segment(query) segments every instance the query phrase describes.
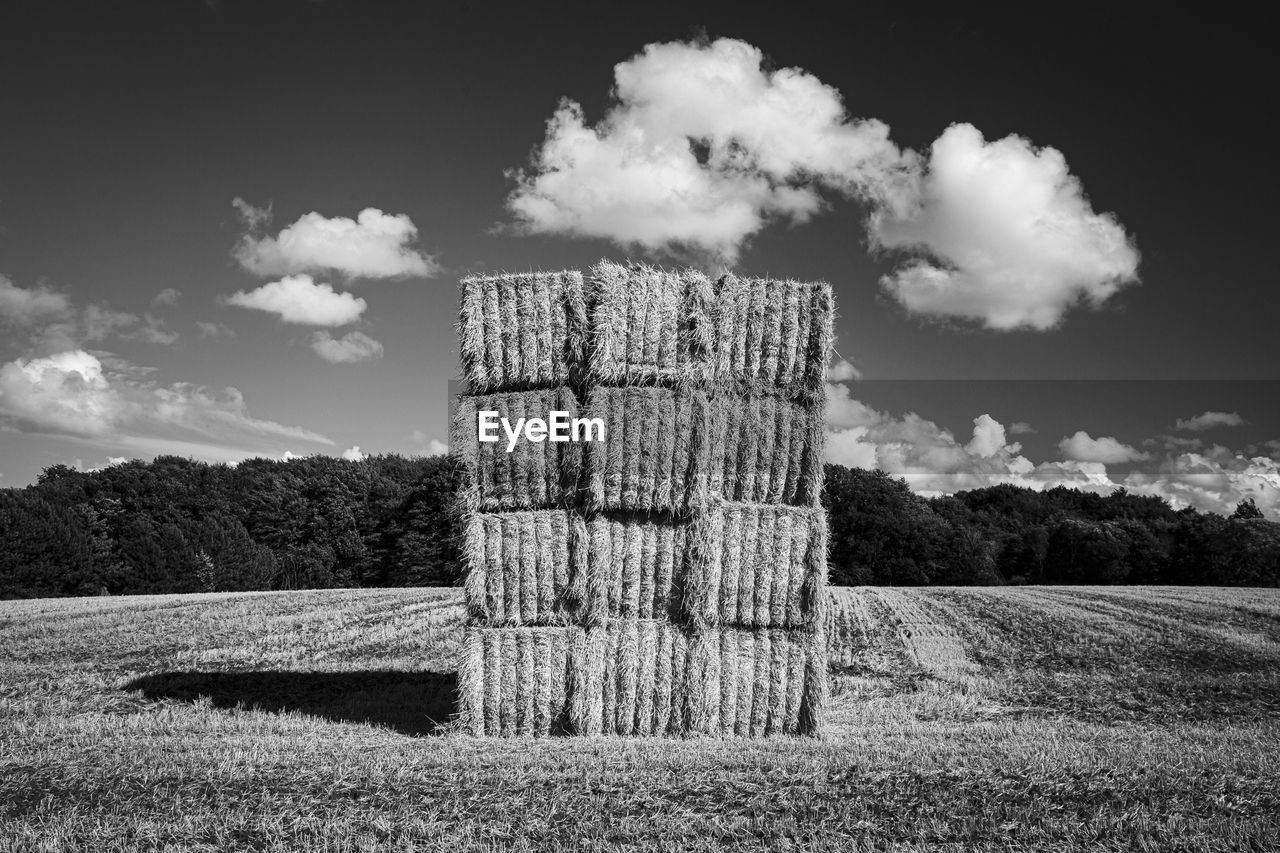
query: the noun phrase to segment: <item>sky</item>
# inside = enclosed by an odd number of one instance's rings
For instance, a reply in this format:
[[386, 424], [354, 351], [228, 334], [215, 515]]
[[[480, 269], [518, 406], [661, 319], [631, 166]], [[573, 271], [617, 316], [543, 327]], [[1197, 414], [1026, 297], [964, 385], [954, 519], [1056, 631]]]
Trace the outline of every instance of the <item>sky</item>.
[[91, 468], [165, 452], [228, 463], [252, 456], [442, 452], [456, 353], [457, 279], [472, 272], [582, 268], [603, 257], [832, 282], [840, 314], [828, 418], [828, 459], [889, 470], [929, 495], [1001, 482], [1139, 491], [1226, 513], [1245, 496], [1280, 518], [1280, 428], [1274, 331], [1280, 300], [1270, 255], [1278, 180], [1264, 160], [1280, 133], [1268, 110], [1265, 35], [1245, 21], [1153, 19], [1114, 11], [1028, 16], [861, 9], [853, 26], [777, 7], [635, 4], [602, 14], [597, 3], [506, 9], [492, 4], [174, 2], [5, 4], [0, 16], [0, 486], [24, 486], [53, 463]]

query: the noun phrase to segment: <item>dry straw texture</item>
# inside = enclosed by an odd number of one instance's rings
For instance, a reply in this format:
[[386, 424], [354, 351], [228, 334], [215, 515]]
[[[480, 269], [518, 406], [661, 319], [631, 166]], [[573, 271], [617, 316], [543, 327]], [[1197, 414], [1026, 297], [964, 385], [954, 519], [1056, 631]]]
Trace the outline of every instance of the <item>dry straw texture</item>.
[[474, 392], [560, 385], [570, 383], [572, 367], [583, 362], [583, 337], [586, 327], [586, 310], [582, 274], [576, 271], [478, 276], [463, 279], [459, 329], [461, 372]]
[[711, 457], [711, 413], [705, 392], [700, 390], [635, 387], [620, 388], [595, 387], [590, 390], [583, 413], [586, 417], [602, 419], [605, 425], [605, 441], [584, 444], [584, 461], [588, 508], [594, 510], [616, 509], [691, 514], [706, 506]]
[[715, 285], [713, 378], [722, 389], [732, 387], [752, 393], [784, 392], [802, 394], [812, 399], [822, 399], [833, 337], [833, 297], [829, 284], [744, 278], [729, 274]]
[[567, 387], [538, 390], [460, 397], [451, 438], [451, 451], [457, 459], [460, 485], [458, 496], [462, 511], [528, 509], [570, 505], [575, 503], [581, 466], [581, 442], [529, 441], [520, 436], [511, 452], [507, 452], [508, 440], [501, 427], [497, 427], [498, 442], [478, 441], [478, 412], [495, 411], [514, 427], [519, 418], [537, 417], [546, 419], [552, 410], [566, 411], [574, 418], [578, 411], [576, 395]]
[[689, 384], [705, 384], [711, 377], [714, 332], [712, 316], [713, 285], [704, 274], [692, 270], [668, 272], [641, 264], [620, 265], [603, 260], [592, 267], [586, 279], [589, 329], [587, 339], [588, 383], [617, 385], [640, 384], [680, 387]]
[[476, 735], [541, 736], [570, 733], [570, 722], [567, 715], [569, 693], [572, 688], [571, 650], [578, 646], [577, 638], [585, 632], [574, 628], [488, 628], [468, 627], [464, 637], [459, 672], [460, 723], [462, 730]]
[[602, 624], [606, 619], [659, 619], [681, 620], [676, 591], [680, 589], [687, 563], [687, 533], [691, 524], [682, 521], [629, 513], [602, 513], [591, 518], [586, 525], [589, 544], [585, 601], [590, 624]]
[[803, 629], [815, 633], [821, 630], [826, 615], [827, 533], [825, 514], [820, 508], [783, 507], [723, 502], [690, 523], [687, 539], [690, 549], [686, 573], [680, 585], [683, 596], [681, 618], [697, 626], [724, 626]]
[[822, 486], [823, 418], [824, 408], [819, 401], [791, 400], [774, 396], [741, 396], [722, 394], [711, 401], [712, 421], [708, 491], [726, 500], [815, 507], [819, 505]]
[[813, 735], [820, 730], [826, 698], [826, 654], [822, 637], [804, 632], [727, 628], [696, 631], [670, 623], [632, 620], [610, 623], [607, 627], [590, 629], [575, 639], [580, 645], [570, 664], [575, 673], [570, 701], [570, 719], [573, 732], [586, 735], [702, 735], [725, 736]]
[[463, 547], [465, 600], [472, 624], [495, 626], [565, 625], [573, 622], [573, 605], [570, 584], [574, 564], [575, 528], [582, 528], [582, 518], [575, 513], [560, 509], [495, 513], [472, 513], [465, 521]]

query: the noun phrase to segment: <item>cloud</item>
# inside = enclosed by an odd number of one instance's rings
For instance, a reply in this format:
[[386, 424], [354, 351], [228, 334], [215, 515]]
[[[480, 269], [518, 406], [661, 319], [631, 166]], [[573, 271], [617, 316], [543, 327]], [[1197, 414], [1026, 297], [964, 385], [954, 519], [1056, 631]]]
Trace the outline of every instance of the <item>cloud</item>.
[[972, 440], [967, 444], [965, 449], [970, 453], [986, 458], [994, 455], [1006, 446], [1006, 432], [1004, 426], [986, 413], [973, 420], [974, 427]]
[[620, 245], [654, 251], [690, 248], [734, 263], [744, 243], [772, 220], [804, 222], [823, 207], [819, 189], [827, 186], [848, 194], [871, 195], [901, 177], [903, 158], [881, 121], [849, 118], [838, 91], [798, 68], [766, 70], [762, 51], [742, 41], [721, 38], [709, 44], [687, 43], [650, 44], [638, 55], [615, 66], [614, 102], [600, 122], [590, 127], [579, 103], [564, 99], [547, 124], [546, 136], [527, 169], [508, 172], [517, 185], [506, 202], [520, 232], [606, 238]]
[[356, 445], [344, 451], [341, 455], [342, 458], [348, 461], [357, 462], [363, 461], [367, 455], [360, 451], [360, 447]]
[[205, 338], [220, 338], [222, 337], [233, 338], [237, 336], [234, 330], [220, 322], [196, 321], [195, 324], [201, 336]]
[[1280, 462], [1264, 456], [1249, 457], [1235, 453], [1220, 445], [1200, 453], [1190, 452], [1169, 456], [1153, 469], [1130, 472], [1123, 484], [1131, 492], [1158, 496], [1167, 500], [1176, 508], [1189, 507], [1222, 514], [1230, 514], [1239, 502], [1250, 497], [1269, 518], [1280, 519]]
[[424, 451], [423, 455], [433, 456], [434, 455], [448, 455], [448, 447], [447, 443], [430, 437], [425, 433], [421, 431], [414, 431], [411, 435], [411, 439], [415, 445], [420, 446]]
[[110, 339], [158, 344], [173, 344], [180, 336], [166, 327], [165, 321], [148, 314], [140, 315], [115, 309], [103, 303], [92, 303], [82, 307], [75, 305], [69, 296], [42, 285], [35, 288], [21, 288], [4, 276], [0, 276], [0, 326], [8, 329], [10, 342], [26, 349], [34, 349], [44, 353], [56, 353], [80, 348], [86, 342], [98, 343]]
[[311, 348], [324, 359], [332, 363], [353, 363], [381, 357], [384, 349], [380, 342], [359, 331], [351, 331], [341, 338], [335, 339], [326, 332], [317, 332], [312, 339]]
[[228, 305], [277, 314], [284, 322], [314, 326], [340, 326], [356, 321], [367, 308], [367, 301], [347, 293], [338, 293], [328, 284], [314, 282], [310, 274], [287, 275], [278, 281], [268, 283], [248, 292], [238, 291], [227, 298]]
[[433, 258], [411, 247], [419, 233], [408, 216], [387, 214], [376, 208], [365, 208], [353, 219], [342, 217], [328, 218], [316, 212], [307, 213], [273, 237], [255, 233], [269, 218], [269, 213], [237, 199], [233, 200], [250, 230], [233, 249], [233, 255], [244, 269], [260, 277], [282, 276], [304, 272], [330, 271], [352, 278], [384, 278], [429, 277], [439, 272], [440, 268]]
[[71, 304], [68, 296], [43, 286], [26, 290], [18, 286], [9, 278], [0, 273], [0, 319], [25, 326], [41, 319], [64, 315], [70, 310]]
[[831, 366], [828, 371], [828, 379], [832, 382], [844, 382], [854, 380], [861, 380], [863, 376], [862, 372], [852, 363], [846, 359], [841, 359]]
[[873, 213], [868, 226], [874, 246], [922, 254], [880, 281], [884, 288], [910, 311], [921, 315], [970, 319], [992, 329], [1048, 329], [1057, 325], [1072, 306], [1083, 303], [1098, 307], [1125, 285], [1137, 281], [1139, 254], [1114, 215], [1095, 213], [1061, 152], [1049, 147], [1039, 149], [1017, 135], [989, 142], [970, 124], [955, 124], [935, 141], [915, 183]]
[[1008, 426], [1007, 430], [1010, 435], [1018, 435], [1035, 433], [1035, 429], [1028, 422], [1017, 421], [1012, 423]]
[[115, 366], [119, 360], [104, 359], [80, 349], [39, 358], [20, 358], [0, 366], [0, 422], [20, 431], [92, 439], [101, 446], [129, 450], [132, 455], [147, 451], [166, 452], [164, 448], [208, 448], [224, 455], [244, 456], [282, 440], [333, 444], [320, 433], [250, 416], [241, 392], [231, 386], [219, 389], [188, 383], [160, 384], [148, 378], [149, 371]]
[[722, 38], [713, 42], [649, 44], [640, 54], [615, 66], [612, 105], [595, 125], [589, 124], [581, 105], [565, 98], [547, 123], [545, 137], [526, 168], [507, 172], [516, 185], [506, 201], [517, 232], [603, 238], [626, 247], [732, 265], [749, 239], [773, 221], [803, 223], [825, 207], [823, 192], [864, 200], [872, 210], [867, 222], [871, 246], [913, 256], [880, 284], [913, 314], [970, 320], [993, 329], [1051, 329], [1078, 303], [1098, 307], [1124, 286], [1137, 281], [1138, 251], [1113, 214], [1096, 214], [1061, 152], [1012, 135], [989, 143], [972, 124], [952, 124], [933, 143], [926, 157], [895, 146], [883, 121], [849, 117], [839, 92], [797, 67], [769, 71], [760, 50], [744, 42]]
[[1178, 430], [1203, 431], [1217, 427], [1229, 427], [1245, 425], [1247, 421], [1235, 412], [1206, 411], [1201, 414], [1191, 418], [1177, 420], [1174, 428]]
[[1073, 435], [1062, 439], [1058, 446], [1063, 455], [1070, 460], [1110, 464], [1120, 464], [1150, 459], [1149, 455], [1131, 446], [1123, 444], [1113, 437], [1101, 437], [1094, 439], [1083, 429]]
[[244, 225], [251, 232], [259, 230], [269, 224], [273, 215], [271, 204], [264, 208], [255, 206], [236, 196], [232, 201], [232, 206], [236, 208]]
[[176, 304], [181, 296], [181, 292], [175, 288], [170, 287], [160, 290], [152, 299], [152, 304], [156, 306], [171, 306]]

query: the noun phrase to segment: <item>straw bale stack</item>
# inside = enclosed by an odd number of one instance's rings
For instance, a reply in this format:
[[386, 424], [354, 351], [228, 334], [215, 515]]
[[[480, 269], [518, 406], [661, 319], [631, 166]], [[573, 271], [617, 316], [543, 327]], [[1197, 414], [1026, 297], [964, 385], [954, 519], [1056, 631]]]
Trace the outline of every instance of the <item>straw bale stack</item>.
[[[826, 690], [826, 518], [821, 506], [824, 387], [834, 309], [828, 285], [727, 276], [714, 283], [700, 273], [600, 262], [589, 271], [465, 278], [460, 327], [463, 373], [473, 392], [460, 398], [451, 445], [460, 469], [458, 504], [464, 523], [468, 624], [459, 677], [462, 728], [483, 735], [581, 734], [758, 736], [820, 733]], [[548, 416], [553, 408], [604, 423], [604, 441], [518, 443], [477, 441], [477, 411], [492, 410], [509, 419]]]

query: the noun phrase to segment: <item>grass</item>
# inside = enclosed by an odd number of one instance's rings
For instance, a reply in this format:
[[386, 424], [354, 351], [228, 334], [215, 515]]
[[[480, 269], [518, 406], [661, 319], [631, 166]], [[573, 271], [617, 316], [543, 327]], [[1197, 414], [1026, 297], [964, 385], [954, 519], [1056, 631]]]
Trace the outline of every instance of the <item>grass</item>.
[[607, 739], [493, 740], [445, 734], [464, 615], [459, 590], [362, 590], [3, 602], [0, 610], [0, 851], [125, 850], [808, 850], [1275, 850], [1280, 840], [1280, 590], [1016, 588], [1008, 589], [835, 589], [831, 705], [824, 739]]

